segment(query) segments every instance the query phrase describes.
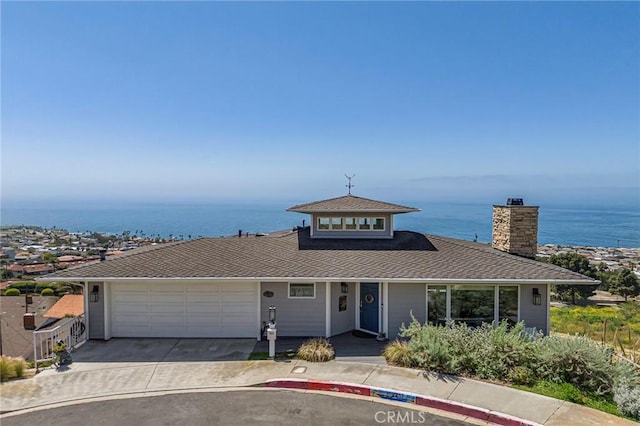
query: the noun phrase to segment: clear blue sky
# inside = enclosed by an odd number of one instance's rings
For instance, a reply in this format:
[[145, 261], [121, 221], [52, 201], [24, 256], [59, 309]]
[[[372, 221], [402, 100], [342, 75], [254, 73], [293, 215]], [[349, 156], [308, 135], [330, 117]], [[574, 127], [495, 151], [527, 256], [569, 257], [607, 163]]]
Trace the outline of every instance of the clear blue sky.
[[311, 200], [346, 194], [344, 173], [356, 173], [354, 194], [387, 199], [470, 199], [497, 203], [508, 196], [523, 196], [536, 202], [567, 197], [595, 202], [640, 196], [640, 9], [639, 2], [453, 3], [394, 3], [28, 2], [2, 2], [2, 196], [5, 201], [28, 197], [165, 199], [278, 198]]

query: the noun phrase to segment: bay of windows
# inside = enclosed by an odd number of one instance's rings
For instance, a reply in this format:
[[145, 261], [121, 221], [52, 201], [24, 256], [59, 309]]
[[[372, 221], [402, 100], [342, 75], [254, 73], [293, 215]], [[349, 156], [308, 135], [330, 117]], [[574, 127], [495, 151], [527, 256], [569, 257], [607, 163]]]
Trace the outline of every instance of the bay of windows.
[[514, 325], [518, 320], [518, 286], [488, 285], [427, 285], [427, 322], [436, 325], [443, 325], [450, 321], [463, 322], [470, 326], [478, 326], [485, 322], [499, 322], [505, 320]]
[[385, 218], [381, 217], [317, 217], [317, 230], [337, 230], [360, 231], [368, 231], [372, 230], [377, 231], [385, 231]]

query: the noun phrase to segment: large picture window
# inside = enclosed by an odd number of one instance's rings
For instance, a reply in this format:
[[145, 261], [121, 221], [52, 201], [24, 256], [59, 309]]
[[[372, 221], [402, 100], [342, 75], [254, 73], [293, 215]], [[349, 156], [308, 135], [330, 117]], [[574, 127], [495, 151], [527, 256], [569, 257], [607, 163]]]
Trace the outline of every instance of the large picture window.
[[301, 298], [299, 299], [315, 298], [315, 283], [289, 283], [289, 298]]
[[495, 286], [452, 285], [451, 288], [451, 320], [458, 322], [464, 322], [471, 326], [479, 326], [484, 322], [494, 322], [495, 290]]
[[498, 299], [499, 308], [498, 321], [500, 322], [506, 320], [512, 325], [517, 323], [518, 319], [518, 286], [500, 286], [499, 289]]
[[436, 325], [445, 325], [448, 321], [463, 322], [472, 327], [479, 326], [483, 323], [489, 323], [505, 321], [512, 325], [517, 324], [519, 317], [519, 288], [515, 285], [427, 285], [427, 322]]
[[429, 285], [427, 291], [427, 322], [434, 325], [446, 325], [446, 285]]

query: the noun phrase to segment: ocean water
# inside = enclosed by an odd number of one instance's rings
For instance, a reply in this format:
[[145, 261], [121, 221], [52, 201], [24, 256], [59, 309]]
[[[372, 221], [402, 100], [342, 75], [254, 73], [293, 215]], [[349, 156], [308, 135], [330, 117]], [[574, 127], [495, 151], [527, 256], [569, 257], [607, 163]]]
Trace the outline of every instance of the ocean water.
[[[0, 221], [1, 225], [36, 225], [48, 228], [56, 227], [75, 232], [92, 231], [119, 234], [125, 230], [164, 237], [183, 238], [205, 236], [225, 236], [237, 234], [238, 230], [251, 233], [276, 231], [302, 224], [304, 218], [308, 225], [309, 215], [284, 211], [297, 202], [281, 202], [187, 203], [79, 203], [53, 206], [49, 204], [21, 205], [2, 204]], [[577, 206], [541, 205], [539, 212], [539, 243], [612, 247], [640, 247], [640, 210], [635, 206]], [[420, 208], [422, 212], [397, 215], [395, 219], [395, 230], [411, 230], [473, 241], [476, 235], [479, 242], [491, 242], [492, 205], [488, 204], [475, 204], [432, 202], [399, 202]]]

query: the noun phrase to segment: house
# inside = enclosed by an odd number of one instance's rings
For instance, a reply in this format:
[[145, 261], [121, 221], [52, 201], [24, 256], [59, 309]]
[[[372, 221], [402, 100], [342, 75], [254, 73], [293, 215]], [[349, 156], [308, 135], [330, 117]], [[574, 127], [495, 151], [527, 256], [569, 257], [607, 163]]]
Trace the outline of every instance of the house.
[[69, 316], [74, 317], [81, 316], [84, 312], [84, 296], [81, 294], [65, 294], [52, 306], [42, 315], [45, 318], [61, 319]]
[[419, 209], [350, 195], [290, 207], [288, 211], [310, 215], [310, 225], [273, 233], [219, 238], [204, 238], [141, 248], [97, 262], [68, 269], [38, 280], [45, 281], [64, 281], [83, 286], [90, 339], [108, 339], [115, 337], [248, 337], [260, 339], [270, 306], [276, 306], [278, 336], [332, 336], [354, 330], [395, 338], [401, 326], [412, 318], [442, 325], [450, 320], [463, 321], [473, 325], [494, 321], [521, 322], [549, 333], [549, 285], [554, 284], [595, 284], [595, 280], [556, 266], [536, 261], [538, 207], [513, 204], [494, 206], [493, 245], [394, 229], [394, 215], [415, 212]]

